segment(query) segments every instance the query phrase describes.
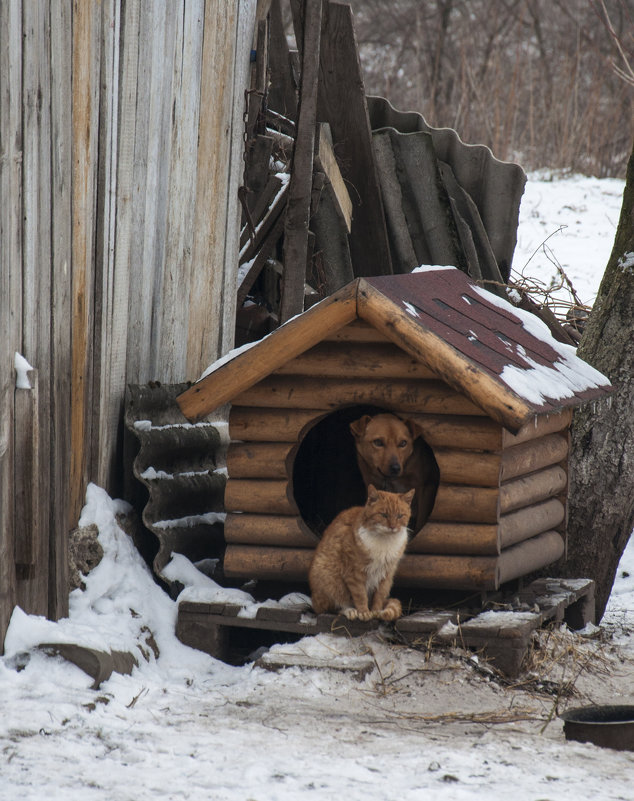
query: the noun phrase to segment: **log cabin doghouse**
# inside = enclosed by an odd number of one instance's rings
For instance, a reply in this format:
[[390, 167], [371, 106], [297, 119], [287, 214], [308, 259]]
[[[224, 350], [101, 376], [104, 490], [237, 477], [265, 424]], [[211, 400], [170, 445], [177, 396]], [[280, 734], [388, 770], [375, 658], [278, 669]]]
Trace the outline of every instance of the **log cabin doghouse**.
[[572, 347], [558, 343], [539, 319], [480, 287], [456, 268], [424, 267], [409, 274], [359, 278], [252, 345], [234, 351], [215, 364], [205, 376], [177, 398], [182, 411], [193, 422], [230, 401], [224, 568], [226, 577], [305, 581], [315, 545], [324, 527], [341, 509], [365, 503], [365, 491], [357, 465], [350, 423], [365, 414], [390, 412], [415, 421], [435, 469], [431, 514], [420, 530], [414, 532], [395, 579], [400, 586], [487, 591], [551, 564], [564, 556], [568, 475], [569, 428], [574, 406], [605, 397], [611, 389], [607, 378], [577, 357]]

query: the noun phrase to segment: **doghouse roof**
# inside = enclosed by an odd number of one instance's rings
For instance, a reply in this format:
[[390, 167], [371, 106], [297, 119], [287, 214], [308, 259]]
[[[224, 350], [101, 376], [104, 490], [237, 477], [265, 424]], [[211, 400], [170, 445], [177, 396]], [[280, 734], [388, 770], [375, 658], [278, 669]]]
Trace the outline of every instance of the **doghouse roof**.
[[233, 398], [340, 328], [357, 319], [366, 321], [457, 391], [464, 394], [492, 418], [514, 432], [536, 414], [556, 412], [606, 395], [611, 389], [608, 379], [577, 356], [573, 347], [557, 342], [539, 319], [474, 284], [465, 273], [451, 267], [422, 267], [413, 273], [357, 279], [255, 343], [234, 350], [213, 364], [202, 378], [177, 399], [186, 418], [196, 421]]

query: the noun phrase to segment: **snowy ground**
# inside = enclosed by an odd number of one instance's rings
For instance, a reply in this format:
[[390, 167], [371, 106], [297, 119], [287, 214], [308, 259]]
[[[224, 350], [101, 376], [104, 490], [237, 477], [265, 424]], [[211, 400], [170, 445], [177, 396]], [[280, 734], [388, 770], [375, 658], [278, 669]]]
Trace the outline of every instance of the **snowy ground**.
[[[97, 522], [106, 556], [88, 578], [86, 590], [72, 593], [70, 618], [55, 624], [16, 611], [5, 642], [6, 656], [0, 660], [0, 801], [39, 801], [180, 799], [222, 801], [267, 801], [307, 799], [464, 801], [468, 799], [545, 801], [633, 799], [634, 754], [565, 741], [557, 711], [591, 702], [634, 703], [634, 546], [626, 551], [601, 630], [583, 636], [563, 630], [541, 634], [529, 671], [512, 687], [497, 679], [466, 653], [390, 646], [377, 635], [352, 641], [328, 636], [304, 640], [289, 648], [314, 654], [372, 655], [377, 666], [362, 682], [332, 670], [289, 670], [274, 674], [253, 666], [229, 667], [178, 643], [173, 634], [177, 606], [159, 589], [114, 518], [124, 506], [91, 485], [81, 523]], [[611, 247], [620, 208], [622, 182], [574, 177], [550, 182], [532, 177], [523, 203], [515, 268], [549, 283], [554, 259], [562, 265], [584, 302], [592, 301]], [[130, 677], [115, 675], [95, 691], [85, 673], [58, 658], [47, 657], [32, 648], [38, 643], [67, 641], [136, 652], [140, 664]], [[144, 643], [151, 630], [161, 653], [158, 660]]]

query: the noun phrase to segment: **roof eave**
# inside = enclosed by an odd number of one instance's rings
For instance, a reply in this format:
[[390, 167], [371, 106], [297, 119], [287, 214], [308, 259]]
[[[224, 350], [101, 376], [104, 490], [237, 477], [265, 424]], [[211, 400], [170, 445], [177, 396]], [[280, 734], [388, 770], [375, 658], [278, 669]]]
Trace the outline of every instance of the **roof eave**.
[[190, 422], [197, 422], [219, 407], [225, 404], [287, 362], [312, 347], [323, 339], [324, 329], [332, 333], [357, 318], [357, 292], [360, 278], [356, 279], [309, 309], [278, 328], [257, 343], [255, 347], [239, 354], [198, 381], [176, 399], [181, 411]]
[[436, 334], [411, 318], [407, 313], [364, 279], [360, 279], [357, 302], [358, 316], [373, 326], [414, 358], [427, 366], [442, 380], [457, 391], [464, 394], [488, 415], [510, 431], [515, 432], [538, 412], [529, 404], [509, 389], [503, 382], [496, 380]]

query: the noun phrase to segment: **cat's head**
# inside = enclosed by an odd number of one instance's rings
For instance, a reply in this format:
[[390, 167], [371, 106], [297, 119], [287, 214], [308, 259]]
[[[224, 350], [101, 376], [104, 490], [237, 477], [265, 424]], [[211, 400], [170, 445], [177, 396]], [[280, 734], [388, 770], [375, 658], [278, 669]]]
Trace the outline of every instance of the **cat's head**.
[[368, 487], [368, 496], [364, 511], [364, 526], [368, 529], [373, 529], [378, 532], [389, 533], [396, 533], [406, 529], [411, 515], [411, 505], [415, 492], [414, 488], [404, 493], [396, 493], [377, 490], [371, 483]]

